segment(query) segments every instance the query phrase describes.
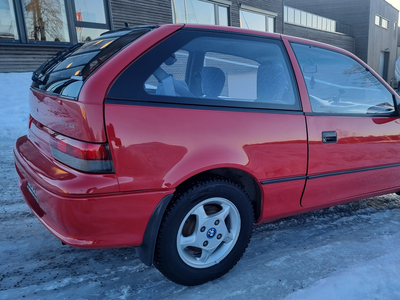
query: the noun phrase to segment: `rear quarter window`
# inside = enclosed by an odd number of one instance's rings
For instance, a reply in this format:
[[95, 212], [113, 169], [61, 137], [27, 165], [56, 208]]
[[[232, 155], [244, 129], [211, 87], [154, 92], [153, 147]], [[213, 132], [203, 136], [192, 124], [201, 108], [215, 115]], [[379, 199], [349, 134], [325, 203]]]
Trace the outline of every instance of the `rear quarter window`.
[[255, 108], [301, 111], [298, 94], [291, 66], [281, 40], [277, 39], [235, 34], [226, 34], [218, 32], [207, 32], [187, 30], [181, 30], [148, 52], [128, 67], [117, 79], [109, 91], [108, 98], [154, 103], [163, 103], [196, 106]]

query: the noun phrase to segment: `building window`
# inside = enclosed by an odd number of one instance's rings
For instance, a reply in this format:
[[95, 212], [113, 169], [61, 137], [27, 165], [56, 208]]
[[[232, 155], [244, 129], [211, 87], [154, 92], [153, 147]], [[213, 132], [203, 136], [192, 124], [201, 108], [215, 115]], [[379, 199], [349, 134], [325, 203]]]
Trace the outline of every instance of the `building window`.
[[229, 26], [229, 8], [230, 2], [221, 0], [217, 1], [186, 0], [185, 0], [171, 0], [172, 9], [173, 15], [173, 23], [193, 23], [197, 24], [218, 25]]
[[90, 41], [99, 36], [104, 32], [108, 30], [110, 26], [107, 23], [106, 9], [105, 5], [104, 0], [74, 0], [76, 35], [77, 33], [78, 42], [83, 42]]
[[111, 29], [108, 5], [108, 0], [4, 0], [0, 0], [0, 42], [37, 43], [55, 43], [64, 44], [88, 41], [97, 37], [102, 33]]
[[394, 23], [393, 33], [394, 31], [393, 37], [396, 38], [397, 36], [397, 27], [398, 27], [397, 23]]
[[240, 12], [240, 27], [243, 28], [255, 30], [271, 32], [275, 32], [275, 18], [277, 14], [253, 8], [247, 7], [242, 4]]
[[14, 8], [12, 0], [0, 0], [0, 39], [9, 39], [18, 40], [19, 38], [16, 21], [15, 16]]
[[326, 31], [339, 33], [343, 33], [349, 35], [353, 35], [352, 26], [345, 24], [340, 23], [336, 21], [326, 18], [310, 13], [290, 7], [284, 5], [284, 22], [297, 25], [311, 28]]
[[23, 9], [27, 36], [29, 41], [45, 41], [68, 42], [70, 41], [68, 30], [67, 20], [65, 10], [65, 5], [62, 0], [23, 0]]
[[378, 15], [375, 15], [375, 25], [380, 26], [386, 29], [390, 28], [389, 27], [389, 21], [386, 19]]
[[375, 25], [380, 26], [380, 20], [381, 20], [380, 16], [376, 15], [375, 16]]
[[388, 29], [389, 25], [388, 27], [389, 21], [383, 18], [381, 18], [381, 26], [386, 29]]

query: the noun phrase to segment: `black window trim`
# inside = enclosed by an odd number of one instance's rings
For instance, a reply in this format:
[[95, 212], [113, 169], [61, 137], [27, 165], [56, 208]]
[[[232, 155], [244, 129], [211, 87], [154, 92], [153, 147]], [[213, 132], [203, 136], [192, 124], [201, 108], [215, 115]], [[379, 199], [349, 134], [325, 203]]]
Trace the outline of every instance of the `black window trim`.
[[[243, 112], [266, 113], [285, 114], [304, 115], [303, 111], [283, 109], [279, 108], [275, 109], [268, 107], [269, 108], [253, 107], [249, 107], [235, 106], [223, 105], [199, 104], [191, 102], [192, 103], [178, 103], [174, 102], [154, 101], [132, 100], [125, 100], [109, 98], [106, 98], [104, 104], [114, 104], [123, 105], [140, 106], [163, 107], [173, 108], [192, 109], [212, 110], [221, 111], [238, 111]], [[187, 99], [193, 99], [192, 97]], [[64, 95], [60, 97], [65, 97]]]
[[[286, 47], [280, 38], [271, 37], [262, 35], [243, 33], [229, 32], [221, 30], [204, 29], [196, 28], [183, 28], [165, 40], [161, 44], [178, 35], [185, 32], [192, 32], [192, 37], [188, 38], [187, 42], [197, 37], [212, 36], [216, 36], [220, 34], [227, 36], [238, 36], [243, 39], [262, 40], [271, 40], [280, 47], [282, 55], [286, 63], [287, 69], [293, 89], [293, 93], [295, 100], [295, 104], [290, 106], [283, 104], [274, 104], [270, 103], [229, 100], [221, 100], [200, 98], [178, 97], [148, 94], [142, 87], [137, 86], [135, 90], [139, 90], [141, 94], [123, 97], [113, 94], [113, 88], [117, 90], [118, 79], [122, 78], [123, 74], [136, 64], [144, 59], [148, 53], [156, 49], [159, 45], [152, 49], [147, 53], [142, 56], [130, 65], [126, 67], [119, 77], [115, 80], [108, 93], [107, 98], [111, 100], [130, 101], [136, 101], [150, 103], [167, 103], [175, 105], [203, 106], [212, 107], [248, 109], [272, 110], [294, 112], [302, 112], [302, 105], [298, 85], [294, 73], [293, 67], [289, 58]], [[133, 80], [131, 82], [138, 82], [144, 84], [148, 77], [143, 79], [146, 75], [142, 75], [141, 79]], [[194, 32], [199, 33], [194, 37]], [[176, 47], [176, 51], [180, 49]]]

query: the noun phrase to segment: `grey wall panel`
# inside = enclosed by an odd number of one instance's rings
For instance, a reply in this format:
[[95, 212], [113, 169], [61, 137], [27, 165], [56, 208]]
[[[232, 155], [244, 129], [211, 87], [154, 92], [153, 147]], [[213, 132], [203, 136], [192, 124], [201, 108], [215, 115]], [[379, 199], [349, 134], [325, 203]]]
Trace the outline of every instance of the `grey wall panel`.
[[31, 72], [38, 68], [42, 63], [55, 54], [66, 47], [33, 46], [26, 46], [4, 45], [0, 45], [0, 72]]
[[124, 23], [127, 22], [130, 26], [148, 24], [153, 24], [172, 23], [172, 14], [171, 1], [167, 0], [160, 1], [158, 0], [111, 0], [111, 7], [114, 30], [125, 26]]
[[337, 0], [333, 1], [323, 0], [309, 0], [305, 1], [293, 0], [285, 0], [285, 5], [300, 9], [312, 13], [346, 24], [353, 26], [353, 35], [356, 37], [355, 42], [355, 54], [367, 63], [368, 56], [368, 39], [370, 15], [370, 0]]
[[355, 41], [354, 37], [348, 36], [346, 35], [333, 33], [314, 29], [295, 25], [289, 24], [285, 24], [285, 34], [289, 35], [303, 38], [317, 41], [339, 47], [351, 52], [354, 53]]
[[[394, 78], [395, 62], [397, 58], [397, 30], [394, 29], [394, 24], [398, 22], [398, 11], [387, 2], [380, 0], [371, 0], [371, 12], [369, 17], [370, 23], [369, 31], [368, 54], [368, 63], [375, 71], [379, 72], [380, 66], [380, 57], [383, 52], [389, 53], [388, 71], [387, 76], [387, 81], [390, 82]], [[375, 25], [375, 14], [383, 17], [389, 21], [388, 29]]]

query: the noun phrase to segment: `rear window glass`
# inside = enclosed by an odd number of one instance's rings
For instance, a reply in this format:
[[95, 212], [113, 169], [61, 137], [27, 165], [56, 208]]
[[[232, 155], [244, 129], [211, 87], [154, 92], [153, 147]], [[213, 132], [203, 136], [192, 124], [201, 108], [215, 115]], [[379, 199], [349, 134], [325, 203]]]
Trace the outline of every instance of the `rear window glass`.
[[132, 42], [154, 28], [149, 27], [147, 28], [140, 28], [129, 31], [125, 30], [103, 35], [96, 39], [82, 44], [78, 44], [68, 49], [62, 51], [54, 57], [42, 65], [39, 69], [35, 71], [32, 78], [33, 80], [32, 87], [38, 89], [55, 94], [70, 98], [77, 98], [84, 81], [92, 72], [113, 55]]

